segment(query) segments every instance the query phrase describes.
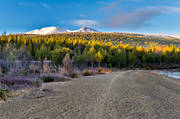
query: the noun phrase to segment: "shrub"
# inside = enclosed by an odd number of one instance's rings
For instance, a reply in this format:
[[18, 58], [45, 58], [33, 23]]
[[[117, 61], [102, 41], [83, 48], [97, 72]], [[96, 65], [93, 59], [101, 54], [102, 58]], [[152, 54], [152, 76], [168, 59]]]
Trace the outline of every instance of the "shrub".
[[112, 64], [110, 62], [108, 65], [108, 68], [112, 68]]
[[8, 93], [9, 93], [9, 89], [7, 88], [3, 88], [0, 83], [0, 99], [6, 100], [9, 96]]
[[45, 46], [41, 46], [39, 50], [37, 50], [36, 57], [39, 58], [40, 61], [42, 61], [49, 56], [50, 52], [48, 48]]
[[81, 76], [79, 72], [74, 72], [71, 76], [71, 78], [79, 78]]
[[47, 62], [46, 64], [46, 59], [42, 62], [44, 62], [43, 65], [43, 72], [47, 74], [50, 73], [50, 68], [48, 64]]
[[83, 76], [89, 76], [90, 74], [88, 69], [85, 69], [83, 72]]
[[102, 68], [100, 68], [102, 67], [98, 68], [98, 72], [102, 72]]
[[40, 87], [42, 85], [42, 81], [38, 78], [36, 78], [35, 83], [37, 86], [38, 87]]
[[66, 54], [69, 53], [71, 54], [72, 51], [68, 48], [64, 47], [62, 48], [56, 49], [52, 51], [51, 52], [51, 60], [57, 63], [62, 63], [62, 61]]
[[66, 74], [66, 75], [71, 77], [74, 72], [73, 64], [73, 60], [71, 60], [70, 55], [67, 53], [62, 62], [63, 62], [64, 67]]
[[30, 72], [34, 74], [38, 72], [38, 68], [33, 64], [32, 64], [29, 66]]
[[44, 78], [43, 76], [43, 82], [53, 82], [54, 80], [54, 78], [48, 75], [47, 74]]
[[27, 75], [28, 73], [28, 71], [24, 69], [21, 69], [21, 73], [24, 75]]

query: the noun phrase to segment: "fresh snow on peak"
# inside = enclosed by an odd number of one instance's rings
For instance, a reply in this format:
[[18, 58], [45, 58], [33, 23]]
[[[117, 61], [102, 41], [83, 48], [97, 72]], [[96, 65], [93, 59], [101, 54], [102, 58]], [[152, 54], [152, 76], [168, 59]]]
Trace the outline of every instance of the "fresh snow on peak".
[[82, 32], [97, 32], [97, 31], [91, 28], [87, 27], [82, 27], [82, 29], [81, 27], [79, 31]]
[[29, 32], [25, 33], [26, 34], [40, 34], [44, 35], [51, 34], [63, 33], [68, 32], [97, 32], [97, 31], [91, 28], [87, 27], [83, 27], [78, 30], [71, 31], [71, 30], [59, 28], [57, 27], [43, 27], [45, 28], [33, 30]]
[[68, 32], [68, 30], [59, 28], [57, 27], [43, 27], [45, 28], [33, 30], [29, 32], [25, 33], [28, 34], [40, 34], [44, 35], [49, 34], [54, 34], [59, 33]]

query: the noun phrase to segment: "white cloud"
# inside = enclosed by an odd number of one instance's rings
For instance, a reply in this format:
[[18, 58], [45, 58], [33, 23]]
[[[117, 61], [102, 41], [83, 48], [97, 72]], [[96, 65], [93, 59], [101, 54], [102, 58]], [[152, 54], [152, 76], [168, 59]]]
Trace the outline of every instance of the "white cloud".
[[97, 21], [85, 19], [81, 19], [83, 20], [73, 20], [71, 23], [76, 26], [98, 26], [99, 24]]
[[180, 7], [163, 7], [165, 11], [166, 10], [172, 12], [179, 12], [180, 14]]
[[180, 13], [180, 7], [168, 6], [149, 6], [151, 7], [147, 7], [147, 9], [154, 9], [155, 11], [155, 9], [161, 12], [162, 13], [176, 13], [174, 12], [179, 13]]

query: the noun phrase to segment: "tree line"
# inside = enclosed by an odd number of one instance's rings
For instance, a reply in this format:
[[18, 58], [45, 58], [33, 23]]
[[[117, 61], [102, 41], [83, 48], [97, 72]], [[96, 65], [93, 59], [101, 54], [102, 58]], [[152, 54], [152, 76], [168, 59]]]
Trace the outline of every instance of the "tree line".
[[102, 62], [108, 65], [108, 67], [113, 67], [142, 66], [148, 64], [159, 64], [157, 65], [166, 64], [176, 64], [180, 63], [180, 40], [172, 38], [156, 38], [139, 35], [134, 34], [112, 33], [62, 33], [64, 34], [48, 35], [27, 35], [23, 34], [15, 35], [4, 35], [0, 36], [0, 58], [10, 61], [15, 60], [38, 60], [42, 61], [45, 59], [50, 60], [58, 64], [61, 64], [64, 57], [68, 52], [75, 63], [89, 63], [93, 67], [94, 63], [97, 63], [100, 67]]

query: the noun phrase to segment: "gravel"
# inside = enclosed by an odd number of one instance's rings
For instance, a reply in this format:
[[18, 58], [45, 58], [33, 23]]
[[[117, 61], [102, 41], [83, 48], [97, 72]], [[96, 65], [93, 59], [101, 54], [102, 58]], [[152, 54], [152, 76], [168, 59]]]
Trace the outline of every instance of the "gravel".
[[0, 104], [0, 119], [180, 119], [180, 80], [173, 79], [162, 76], [146, 71], [123, 71], [111, 73], [104, 75], [84, 77], [74, 80], [70, 82], [62, 82], [55, 83], [43, 84], [43, 90], [39, 89], [30, 92], [30, 94], [26, 94], [24, 97], [16, 98], [10, 101]]

